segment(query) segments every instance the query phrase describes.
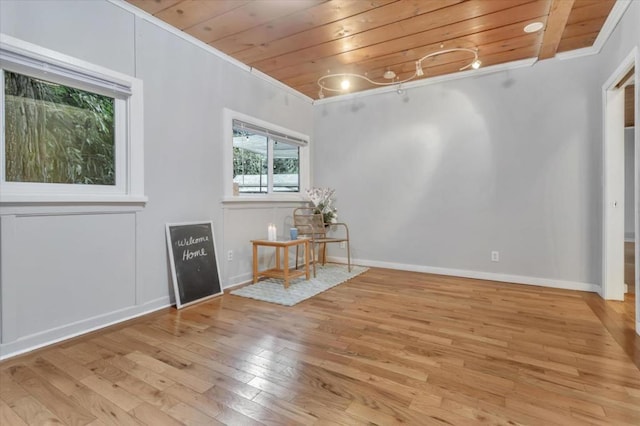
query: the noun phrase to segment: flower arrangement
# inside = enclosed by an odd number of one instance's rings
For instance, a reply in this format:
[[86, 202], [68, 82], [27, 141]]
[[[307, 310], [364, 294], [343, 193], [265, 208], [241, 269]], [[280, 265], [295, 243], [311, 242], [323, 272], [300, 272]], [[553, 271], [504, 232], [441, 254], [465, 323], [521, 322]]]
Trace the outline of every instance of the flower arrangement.
[[337, 219], [337, 209], [333, 206], [335, 190], [330, 188], [311, 188], [306, 190], [307, 197], [315, 207], [314, 214], [323, 214], [324, 223], [328, 224], [331, 223], [336, 223]]

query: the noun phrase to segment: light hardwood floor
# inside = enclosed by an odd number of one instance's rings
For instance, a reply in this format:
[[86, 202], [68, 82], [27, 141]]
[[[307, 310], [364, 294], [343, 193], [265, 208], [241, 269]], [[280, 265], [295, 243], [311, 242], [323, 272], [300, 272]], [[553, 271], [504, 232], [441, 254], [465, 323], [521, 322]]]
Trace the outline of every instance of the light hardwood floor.
[[635, 242], [625, 242], [624, 258], [625, 260], [625, 282], [628, 285], [630, 293], [635, 293]]
[[372, 269], [350, 281], [291, 308], [228, 295], [178, 311], [169, 309], [0, 363], [0, 425], [66, 424], [71, 425], [143, 424], [152, 425], [197, 424], [259, 425], [320, 424], [350, 425], [371, 424], [495, 424], [566, 425], [581, 424], [640, 425], [640, 337], [625, 331], [625, 320], [616, 305], [603, 302], [595, 294], [381, 269]]

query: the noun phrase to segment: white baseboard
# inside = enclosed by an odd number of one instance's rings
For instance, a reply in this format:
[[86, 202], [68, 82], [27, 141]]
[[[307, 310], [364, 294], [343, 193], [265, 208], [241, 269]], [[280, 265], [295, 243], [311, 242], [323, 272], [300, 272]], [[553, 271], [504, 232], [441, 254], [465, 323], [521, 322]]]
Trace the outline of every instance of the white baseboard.
[[167, 296], [146, 303], [142, 305], [130, 307], [108, 313], [69, 324], [59, 327], [23, 337], [11, 342], [0, 344], [0, 360], [12, 357], [46, 346], [81, 335], [141, 316], [145, 315], [164, 308], [171, 306], [170, 298]]
[[[166, 296], [139, 306], [130, 307], [49, 330], [20, 338], [15, 341], [0, 344], [0, 361], [12, 357], [46, 346], [103, 328], [147, 314], [171, 306], [170, 298]], [[366, 266], [445, 275], [521, 284], [534, 285], [546, 287], [595, 292], [600, 292], [600, 286], [595, 284], [553, 279], [455, 269], [359, 259], [352, 259], [352, 264]], [[252, 272], [247, 272], [227, 279], [224, 289], [246, 284], [252, 280]], [[346, 258], [340, 257], [328, 257], [327, 261], [346, 264]], [[640, 323], [637, 323], [636, 330], [640, 330]]]
[[[596, 284], [554, 279], [505, 274], [435, 267], [419, 265], [406, 264], [358, 259], [352, 259], [351, 262], [358, 265], [409, 271], [461, 277], [503, 282], [520, 284], [533, 285], [554, 288], [594, 292], [598, 293], [600, 290], [600, 286]], [[347, 263], [346, 258], [340, 257], [327, 257], [328, 261], [340, 263]]]
[[253, 280], [253, 272], [248, 272], [243, 274], [237, 275], [233, 277], [227, 278], [223, 286], [223, 290], [227, 290], [240, 285], [243, 285]]

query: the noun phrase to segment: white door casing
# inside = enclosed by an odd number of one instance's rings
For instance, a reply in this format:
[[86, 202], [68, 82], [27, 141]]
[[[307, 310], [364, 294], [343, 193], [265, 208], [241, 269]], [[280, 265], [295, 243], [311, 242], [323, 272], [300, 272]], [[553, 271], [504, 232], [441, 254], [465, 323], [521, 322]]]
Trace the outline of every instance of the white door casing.
[[[640, 82], [640, 66], [638, 54], [638, 47], [634, 47], [602, 87], [603, 111], [603, 244], [602, 267], [602, 285], [600, 294], [604, 299], [617, 300], [624, 300], [624, 87], [616, 87], [632, 68], [634, 71], [635, 90], [634, 111], [634, 123], [640, 122], [638, 81]], [[635, 294], [640, 295], [640, 151], [640, 132], [634, 131], [635, 156], [634, 187], [635, 195], [634, 215], [635, 219]], [[636, 323], [636, 334], [640, 335], [640, 297], [636, 297], [635, 315]]]

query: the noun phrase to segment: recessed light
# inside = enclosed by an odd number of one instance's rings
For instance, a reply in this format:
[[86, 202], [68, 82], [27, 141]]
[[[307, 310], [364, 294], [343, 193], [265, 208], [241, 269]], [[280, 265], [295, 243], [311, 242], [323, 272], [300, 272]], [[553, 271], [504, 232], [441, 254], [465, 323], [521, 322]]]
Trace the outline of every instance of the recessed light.
[[524, 27], [524, 31], [527, 33], [532, 33], [536, 32], [540, 30], [544, 27], [544, 23], [537, 21], [539, 22], [534, 22], [529, 24]]

